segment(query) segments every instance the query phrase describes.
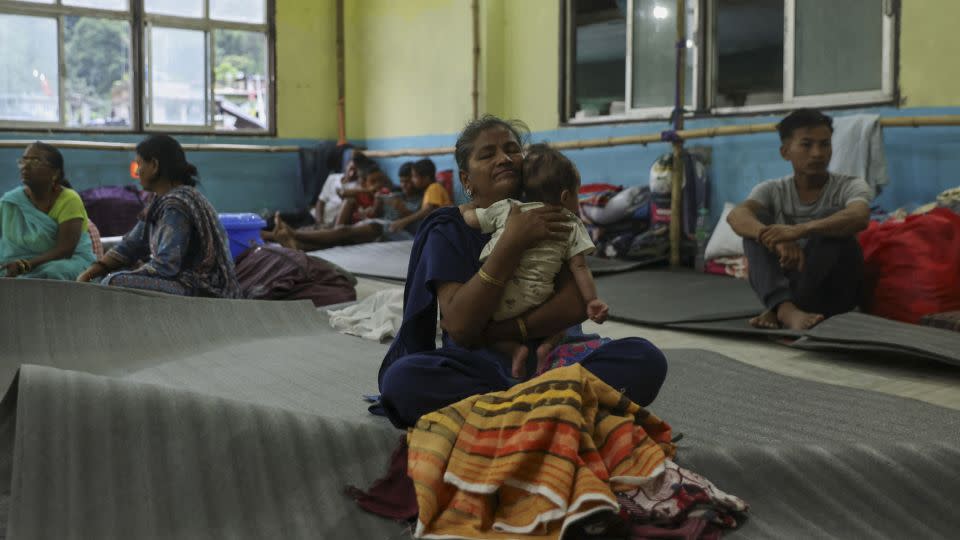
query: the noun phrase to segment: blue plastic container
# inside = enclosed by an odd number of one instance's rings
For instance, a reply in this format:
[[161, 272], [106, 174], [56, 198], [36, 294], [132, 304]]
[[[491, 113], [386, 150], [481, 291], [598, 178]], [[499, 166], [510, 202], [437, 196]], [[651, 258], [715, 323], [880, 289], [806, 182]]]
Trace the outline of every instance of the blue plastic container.
[[255, 213], [225, 213], [219, 215], [220, 220], [224, 227], [228, 236], [229, 247], [234, 261], [242, 253], [254, 245], [263, 245], [260, 232], [266, 225], [265, 220]]

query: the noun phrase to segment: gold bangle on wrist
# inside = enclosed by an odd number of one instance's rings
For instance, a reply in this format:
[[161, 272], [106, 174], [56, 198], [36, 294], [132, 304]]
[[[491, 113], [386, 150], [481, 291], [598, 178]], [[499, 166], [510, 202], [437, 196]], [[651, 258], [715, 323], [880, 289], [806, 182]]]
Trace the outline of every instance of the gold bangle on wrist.
[[505, 285], [504, 281], [497, 279], [490, 275], [481, 268], [478, 271], [478, 275], [481, 279], [483, 281], [487, 283], [498, 287], [503, 288]]
[[516, 319], [521, 336], [521, 342], [524, 343], [528, 341], [528, 333], [525, 322], [521, 316]]

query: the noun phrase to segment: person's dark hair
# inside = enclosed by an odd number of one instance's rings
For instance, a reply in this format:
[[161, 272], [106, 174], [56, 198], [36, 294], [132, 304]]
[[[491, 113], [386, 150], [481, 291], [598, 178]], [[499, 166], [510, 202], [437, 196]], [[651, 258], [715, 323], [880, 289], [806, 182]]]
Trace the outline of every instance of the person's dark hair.
[[410, 177], [412, 174], [414, 163], [415, 162], [409, 161], [402, 164], [399, 169], [398, 174], [399, 177]]
[[352, 144], [347, 143], [336, 146], [334, 150], [328, 153], [326, 165], [328, 170], [332, 172], [341, 173], [343, 172], [344, 164], [343, 159], [346, 152], [354, 148]]
[[428, 158], [424, 158], [413, 163], [413, 169], [419, 177], [435, 178], [436, 172], [436, 167], [434, 162]]
[[359, 151], [354, 151], [351, 159], [358, 170], [359, 175], [362, 177], [381, 169], [375, 161]]
[[552, 204], [559, 204], [563, 190], [568, 190], [576, 195], [578, 185], [580, 181], [580, 176], [576, 168], [570, 160], [559, 151], [545, 144], [535, 144], [528, 147], [523, 164], [523, 188], [526, 201], [540, 201]]
[[455, 145], [455, 160], [459, 169], [463, 171], [468, 170], [469, 158], [473, 150], [473, 145], [480, 134], [492, 128], [501, 127], [510, 131], [521, 145], [524, 145], [529, 134], [529, 128], [522, 122], [518, 120], [504, 120], [498, 117], [487, 114], [469, 122], [460, 133]]
[[833, 122], [832, 118], [815, 109], [801, 108], [792, 112], [785, 117], [776, 125], [781, 141], [785, 141], [790, 138], [796, 129], [826, 126], [833, 133]]
[[371, 161], [361, 166], [358, 165], [358, 174], [359, 178], [364, 178], [370, 175], [375, 173], [382, 172], [381, 167], [376, 163]]
[[68, 188], [72, 188], [72, 186], [66, 178], [64, 166], [64, 159], [61, 152], [55, 147], [49, 144], [40, 141], [36, 141], [31, 145], [44, 153], [49, 166], [59, 171], [60, 175], [57, 181], [61, 186]]
[[136, 146], [136, 152], [141, 158], [158, 161], [158, 174], [163, 177], [176, 182], [180, 182], [188, 186], [196, 186], [197, 182], [196, 177], [198, 173], [196, 167], [187, 161], [183, 148], [178, 141], [168, 135], [159, 134], [150, 136]]

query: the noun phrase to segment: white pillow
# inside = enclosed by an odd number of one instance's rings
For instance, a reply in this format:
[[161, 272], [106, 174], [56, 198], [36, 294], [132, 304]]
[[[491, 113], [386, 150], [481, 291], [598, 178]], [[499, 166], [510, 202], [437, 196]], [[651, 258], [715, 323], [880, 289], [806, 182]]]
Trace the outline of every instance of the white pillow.
[[735, 233], [727, 222], [727, 217], [730, 212], [735, 206], [733, 203], [726, 202], [720, 219], [707, 244], [704, 257], [706, 260], [710, 260], [721, 257], [731, 257], [744, 255], [743, 244], [742, 238]]

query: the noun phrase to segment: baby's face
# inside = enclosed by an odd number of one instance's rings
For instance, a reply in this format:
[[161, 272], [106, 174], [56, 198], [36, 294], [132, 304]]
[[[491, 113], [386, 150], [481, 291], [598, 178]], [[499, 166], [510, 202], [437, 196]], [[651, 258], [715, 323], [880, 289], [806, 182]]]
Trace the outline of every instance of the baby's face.
[[564, 189], [561, 202], [562, 206], [570, 211], [575, 215], [580, 216], [578, 192], [579, 193], [580, 184], [578, 183], [575, 190], [572, 193]]

